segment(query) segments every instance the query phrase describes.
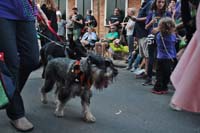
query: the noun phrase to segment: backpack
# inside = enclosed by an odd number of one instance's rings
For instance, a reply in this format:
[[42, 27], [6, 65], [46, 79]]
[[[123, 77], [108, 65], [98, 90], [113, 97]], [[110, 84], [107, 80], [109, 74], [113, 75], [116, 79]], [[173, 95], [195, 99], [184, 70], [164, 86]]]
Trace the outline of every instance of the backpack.
[[94, 16], [92, 16], [92, 25], [93, 27], [97, 27], [97, 22]]
[[13, 82], [10, 74], [9, 71], [6, 66], [4, 60], [4, 53], [2, 52], [0, 52], [0, 109], [5, 109], [10, 102], [14, 94], [15, 90], [15, 86]]

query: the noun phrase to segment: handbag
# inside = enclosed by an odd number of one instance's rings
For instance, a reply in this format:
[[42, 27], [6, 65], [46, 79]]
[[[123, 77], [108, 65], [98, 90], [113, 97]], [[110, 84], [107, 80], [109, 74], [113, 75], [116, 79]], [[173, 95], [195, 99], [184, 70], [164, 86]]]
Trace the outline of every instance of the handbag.
[[4, 62], [4, 53], [0, 52], [0, 109], [2, 109], [6, 108], [13, 96], [15, 91], [15, 86], [12, 79], [10, 74]]
[[166, 52], [170, 58], [170, 59], [174, 64], [175, 61], [171, 56], [168, 51], [164, 41], [164, 38], [162, 34], [160, 34], [162, 43], [163, 43], [164, 48]]

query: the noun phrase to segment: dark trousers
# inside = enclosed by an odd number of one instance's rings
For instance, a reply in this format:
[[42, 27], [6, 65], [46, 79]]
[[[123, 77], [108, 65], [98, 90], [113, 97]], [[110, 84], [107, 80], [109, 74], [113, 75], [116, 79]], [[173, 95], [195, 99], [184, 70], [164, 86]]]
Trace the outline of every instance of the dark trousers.
[[39, 62], [39, 51], [36, 34], [35, 23], [34, 21], [16, 21], [4, 19], [0, 18], [0, 52], [4, 52], [5, 56], [5, 62], [12, 76], [13, 82], [14, 82], [16, 86], [16, 90], [14, 95], [9, 105], [6, 109], [8, 117], [13, 120], [15, 120], [24, 116], [25, 114], [24, 106], [22, 98], [20, 93], [26, 82], [30, 73], [38, 66]]
[[154, 90], [159, 91], [164, 91], [168, 90], [168, 87], [167, 86], [170, 80], [171, 71], [172, 65], [172, 60], [170, 59], [157, 59], [157, 63], [156, 76], [156, 82], [154, 86]]
[[153, 70], [153, 66], [155, 61], [156, 55], [156, 45], [148, 45], [148, 50], [149, 58], [148, 62], [147, 75], [149, 79], [152, 79]]

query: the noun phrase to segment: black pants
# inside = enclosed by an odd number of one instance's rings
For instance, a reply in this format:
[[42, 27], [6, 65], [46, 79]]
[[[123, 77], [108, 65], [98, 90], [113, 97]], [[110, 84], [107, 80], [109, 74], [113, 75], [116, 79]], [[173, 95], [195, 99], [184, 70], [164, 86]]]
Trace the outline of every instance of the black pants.
[[39, 51], [36, 34], [35, 23], [34, 21], [17, 21], [4, 19], [0, 18], [0, 52], [4, 52], [5, 56], [5, 61], [6, 65], [12, 76], [13, 82], [14, 82], [16, 86], [16, 90], [11, 102], [7, 109], [6, 109], [8, 117], [13, 120], [15, 120], [24, 116], [25, 114], [23, 101], [20, 92], [21, 92], [30, 73], [38, 66], [39, 60]]
[[156, 54], [156, 44], [154, 45], [155, 44], [151, 45], [148, 45], [148, 51], [149, 57], [147, 71], [147, 75], [149, 79], [152, 79], [153, 71], [153, 66], [155, 62]]
[[170, 80], [171, 70], [172, 66], [172, 62], [171, 59], [157, 59], [157, 63], [156, 76], [156, 82], [154, 86], [154, 90], [159, 91], [164, 91], [168, 90], [168, 87], [167, 86]]

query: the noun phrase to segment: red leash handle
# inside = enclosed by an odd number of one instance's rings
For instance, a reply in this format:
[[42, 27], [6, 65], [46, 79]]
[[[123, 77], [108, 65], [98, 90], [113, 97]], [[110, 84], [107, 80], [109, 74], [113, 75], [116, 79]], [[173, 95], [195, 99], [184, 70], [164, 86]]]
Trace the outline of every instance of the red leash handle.
[[49, 24], [47, 26], [51, 33], [52, 33], [57, 37], [60, 42], [64, 42], [60, 36], [58, 36], [58, 35], [55, 31], [51, 26], [51, 21], [48, 21]]
[[[64, 42], [60, 36], [58, 36], [58, 35], [55, 31], [51, 26], [51, 21], [48, 20], [48, 25], [46, 24], [51, 33], [55, 35], [59, 41], [63, 43]], [[37, 14], [37, 17], [38, 21], [41, 21], [45, 23], [45, 22], [43, 18], [40, 14]]]
[[4, 63], [4, 53], [2, 52], [0, 52], [0, 61], [3, 61]]

